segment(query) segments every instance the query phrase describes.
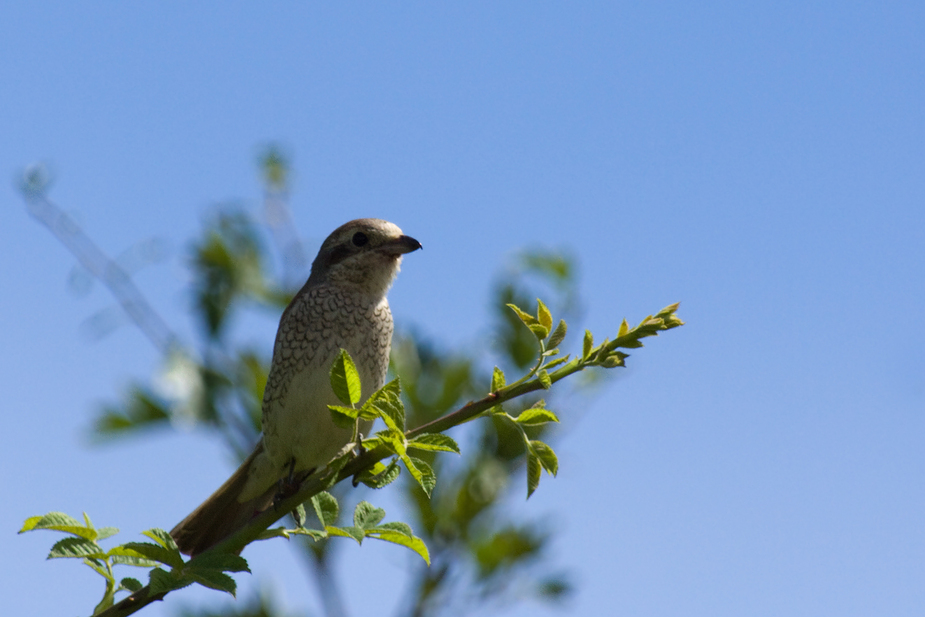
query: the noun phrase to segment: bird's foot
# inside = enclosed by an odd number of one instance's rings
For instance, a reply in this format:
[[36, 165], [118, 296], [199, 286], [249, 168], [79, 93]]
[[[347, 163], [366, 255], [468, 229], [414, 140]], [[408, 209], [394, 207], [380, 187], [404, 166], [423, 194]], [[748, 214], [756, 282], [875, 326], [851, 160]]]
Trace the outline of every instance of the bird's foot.
[[288, 474], [279, 480], [277, 490], [273, 500], [274, 509], [278, 507], [279, 503], [290, 497], [298, 492], [304, 480], [314, 472], [314, 468], [295, 474], [295, 458], [291, 458], [290, 462]]

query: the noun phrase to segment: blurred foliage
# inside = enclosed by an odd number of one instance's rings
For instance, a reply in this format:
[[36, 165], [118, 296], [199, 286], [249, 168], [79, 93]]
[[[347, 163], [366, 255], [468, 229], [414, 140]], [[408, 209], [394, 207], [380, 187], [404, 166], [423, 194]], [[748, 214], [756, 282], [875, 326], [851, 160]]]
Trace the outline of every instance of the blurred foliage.
[[[202, 339], [192, 346], [174, 339], [164, 354], [163, 370], [148, 382], [135, 384], [121, 403], [104, 406], [94, 425], [98, 437], [117, 438], [159, 427], [198, 425], [212, 432], [243, 458], [257, 439], [272, 342], [258, 350], [243, 348], [234, 340], [235, 313], [247, 310], [280, 313], [302, 282], [284, 283], [284, 274], [274, 275], [269, 264], [281, 262], [283, 272], [300, 272], [304, 278], [304, 252], [290, 223], [287, 182], [291, 175], [288, 159], [278, 148], [269, 147], [259, 158], [271, 234], [243, 208], [224, 208], [207, 220], [199, 236], [190, 243], [187, 262], [192, 282], [190, 311]], [[522, 499], [523, 481], [511, 482], [511, 475], [523, 470], [524, 439], [521, 431], [496, 418], [491, 422], [468, 423], [460, 431], [466, 442], [462, 457], [418, 455], [439, 473], [440, 482], [430, 498], [404, 473], [399, 485], [405, 512], [396, 518], [409, 521], [430, 549], [432, 565], [415, 564], [410, 572], [409, 594], [401, 609], [402, 615], [425, 616], [476, 613], [488, 607], [530, 599], [541, 602], [561, 602], [573, 589], [547, 553], [554, 531], [534, 520], [511, 516], [504, 506], [511, 498]], [[401, 324], [393, 342], [392, 372], [400, 376], [409, 428], [426, 423], [489, 391], [492, 365], [521, 374], [537, 357], [537, 338], [506, 305], [530, 306], [538, 295], [553, 299], [553, 313], [573, 320], [580, 310], [574, 259], [564, 252], [533, 250], [518, 254], [496, 278], [491, 301], [493, 320], [488, 338], [461, 349], [448, 349], [410, 325]], [[337, 595], [335, 542], [290, 543], [313, 564], [324, 609], [329, 616], [343, 615], [343, 603]], [[235, 609], [235, 616], [280, 616], [270, 599], [261, 597]], [[540, 436], [549, 425], [527, 427], [531, 439]], [[528, 408], [540, 398], [527, 396], [516, 404]], [[35, 173], [30, 176], [30, 191], [42, 179]], [[555, 407], [562, 411], [569, 402], [558, 399]], [[268, 235], [275, 240], [271, 249], [263, 239]], [[220, 613], [184, 613], [205, 616]], [[338, 485], [332, 492], [349, 490]]]

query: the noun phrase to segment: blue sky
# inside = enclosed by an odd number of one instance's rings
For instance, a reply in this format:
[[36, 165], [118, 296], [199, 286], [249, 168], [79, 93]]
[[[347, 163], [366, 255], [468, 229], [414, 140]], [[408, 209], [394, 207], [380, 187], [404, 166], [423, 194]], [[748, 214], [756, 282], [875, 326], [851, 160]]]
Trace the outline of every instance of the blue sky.
[[[261, 197], [254, 159], [267, 142], [284, 143], [295, 164], [292, 201], [297, 227], [312, 250], [338, 224], [361, 215], [387, 218], [424, 243], [425, 252], [409, 256], [391, 296], [395, 317], [453, 345], [476, 339], [488, 318], [490, 277], [516, 250], [533, 246], [568, 248], [580, 261], [585, 324], [601, 337], [676, 300], [688, 325], [648, 344], [595, 405], [568, 419], [558, 447], [562, 472], [516, 510], [551, 521], [563, 530], [553, 550], [580, 588], [567, 614], [674, 615], [920, 615], [925, 605], [925, 328], [925, 114], [925, 4], [911, 2], [585, 3], [262, 3], [29, 3], [0, 8], [0, 151], [3, 263], [0, 273], [5, 427], [0, 440], [7, 497], [0, 506], [0, 580], [9, 614], [74, 614], [92, 607], [102, 586], [78, 564], [42, 561], [52, 535], [14, 535], [24, 518], [51, 510], [88, 511], [98, 525], [119, 525], [126, 541], [149, 526], [169, 527], [226, 477], [228, 454], [201, 435], [173, 433], [101, 447], [89, 447], [88, 428], [97, 406], [158, 368], [158, 354], [137, 331], [126, 327], [97, 343], [80, 336], [83, 321], [112, 302], [101, 287], [78, 299], [66, 287], [73, 260], [26, 212], [12, 180], [27, 164], [46, 160], [57, 177], [51, 195], [113, 256], [152, 236], [172, 241], [171, 258], [135, 278], [162, 314], [186, 337], [183, 247], [211, 207], [234, 200], [256, 211]], [[299, 565], [282, 546], [248, 549], [256, 577], [239, 576], [242, 586], [273, 586], [292, 610], [317, 607]], [[345, 568], [399, 582], [407, 558], [388, 546], [344, 549]], [[167, 616], [189, 603], [217, 601], [217, 594], [187, 590], [144, 612]], [[378, 603], [367, 589], [348, 599], [353, 615], [368, 614]], [[253, 324], [252, 340], [272, 344], [273, 322]], [[503, 614], [562, 614], [530, 605]]]

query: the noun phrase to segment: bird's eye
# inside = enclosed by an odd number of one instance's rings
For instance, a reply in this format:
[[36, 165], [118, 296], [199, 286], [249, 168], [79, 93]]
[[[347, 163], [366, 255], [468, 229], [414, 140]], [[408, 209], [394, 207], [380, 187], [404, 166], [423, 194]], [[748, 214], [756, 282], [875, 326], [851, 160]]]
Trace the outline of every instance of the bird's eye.
[[353, 235], [352, 240], [353, 244], [358, 247], [362, 247], [368, 243], [368, 237], [362, 232], [358, 232]]

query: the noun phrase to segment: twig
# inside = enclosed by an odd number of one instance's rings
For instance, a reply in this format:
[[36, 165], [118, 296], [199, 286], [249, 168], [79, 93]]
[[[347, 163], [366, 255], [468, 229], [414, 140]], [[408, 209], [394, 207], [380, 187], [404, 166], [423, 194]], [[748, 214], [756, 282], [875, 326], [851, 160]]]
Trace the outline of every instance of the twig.
[[49, 229], [55, 236], [74, 256], [83, 267], [108, 288], [129, 317], [148, 339], [165, 355], [169, 353], [178, 339], [164, 321], [156, 312], [132, 280], [130, 275], [111, 259], [87, 236], [76, 222], [48, 199], [44, 192], [24, 191], [30, 215]]

